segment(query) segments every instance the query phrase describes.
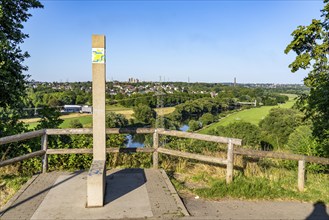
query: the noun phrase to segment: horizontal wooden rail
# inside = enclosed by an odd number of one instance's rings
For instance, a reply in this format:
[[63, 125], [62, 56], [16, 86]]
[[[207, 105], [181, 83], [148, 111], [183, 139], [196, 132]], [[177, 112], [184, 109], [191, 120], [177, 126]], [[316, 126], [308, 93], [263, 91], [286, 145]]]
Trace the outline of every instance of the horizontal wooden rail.
[[75, 149], [47, 149], [47, 154], [91, 154], [93, 153], [93, 149], [91, 148], [77, 148]]
[[198, 154], [189, 153], [187, 152], [183, 152], [175, 150], [168, 149], [161, 147], [160, 147], [156, 149], [160, 153], [162, 153], [174, 156], [182, 157], [190, 159], [193, 159], [206, 162], [220, 164], [225, 165], [227, 164], [227, 160], [225, 159], [209, 156], [202, 155]]
[[[106, 130], [106, 134], [149, 134], [154, 133], [155, 129], [153, 128], [107, 128]], [[61, 135], [80, 134], [93, 134], [93, 129], [91, 128], [78, 128], [76, 129], [46, 129], [46, 134], [51, 135]]]
[[255, 158], [262, 158], [260, 157], [267, 158], [272, 158], [279, 159], [294, 160], [298, 161], [301, 160], [305, 160], [305, 162], [309, 162], [321, 164], [325, 165], [329, 165], [329, 158], [324, 158], [312, 156], [299, 155], [295, 154], [286, 153], [269, 151], [261, 151], [248, 149], [238, 148], [234, 148], [234, 153], [236, 154], [249, 156]]
[[112, 147], [110, 148], [106, 148], [106, 152], [109, 153], [128, 153], [141, 152], [148, 153], [152, 153], [156, 150], [153, 148], [142, 147], [136, 148], [116, 148]]
[[178, 131], [174, 130], [170, 130], [158, 129], [158, 133], [164, 135], [180, 137], [187, 138], [195, 139], [200, 140], [213, 142], [222, 143], [228, 144], [230, 139], [232, 144], [240, 146], [242, 145], [242, 140], [240, 139], [231, 138], [209, 135], [194, 133]]
[[[47, 154], [91, 154], [93, 153], [93, 149], [89, 148], [78, 148], [80, 149], [75, 148], [77, 149], [47, 149]], [[106, 148], [106, 152], [109, 153], [128, 153], [141, 152], [150, 153], [154, 152], [154, 149], [152, 148], [120, 148], [112, 147], [110, 148]]]
[[106, 134], [151, 134], [155, 132], [155, 129], [153, 128], [107, 128], [106, 130]]
[[93, 132], [94, 131], [90, 128], [78, 128], [74, 129], [46, 129], [46, 134], [49, 135], [61, 135], [78, 134], [92, 134]]
[[33, 131], [20, 134], [9, 136], [1, 138], [0, 139], [0, 145], [6, 144], [9, 143], [21, 141], [37, 137], [39, 137], [45, 134], [46, 132], [46, 130], [44, 129], [41, 130]]
[[1, 167], [12, 164], [18, 162], [22, 161], [23, 160], [28, 159], [39, 156], [43, 156], [46, 152], [45, 150], [40, 150], [38, 151], [37, 151], [21, 156], [10, 159], [3, 161], [0, 162], [0, 167]]

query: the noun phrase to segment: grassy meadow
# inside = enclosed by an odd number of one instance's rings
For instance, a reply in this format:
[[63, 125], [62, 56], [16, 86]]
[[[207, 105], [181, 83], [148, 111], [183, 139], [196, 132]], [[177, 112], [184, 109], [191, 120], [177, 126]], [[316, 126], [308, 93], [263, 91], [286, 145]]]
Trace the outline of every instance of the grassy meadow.
[[232, 113], [227, 116], [223, 118], [218, 122], [214, 123], [199, 130], [199, 133], [206, 134], [211, 130], [215, 129], [219, 126], [225, 126], [236, 121], [241, 121], [248, 122], [253, 124], [258, 125], [261, 120], [267, 115], [268, 115], [270, 110], [273, 108], [291, 108], [295, 102], [295, 95], [290, 95], [289, 93], [289, 99], [286, 103], [275, 106], [264, 106], [256, 108], [247, 109]]

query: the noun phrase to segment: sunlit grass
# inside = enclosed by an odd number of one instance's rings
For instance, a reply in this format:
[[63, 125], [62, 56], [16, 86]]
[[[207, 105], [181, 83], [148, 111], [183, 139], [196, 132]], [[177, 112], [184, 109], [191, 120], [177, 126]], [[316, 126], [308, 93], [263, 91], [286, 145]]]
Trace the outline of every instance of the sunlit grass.
[[[269, 111], [273, 108], [291, 108], [295, 102], [294, 98], [290, 98], [290, 100], [286, 103], [275, 106], [263, 106], [261, 107], [248, 109], [236, 112], [229, 115], [219, 121], [208, 126], [203, 129], [199, 130], [199, 133], [206, 134], [208, 134], [210, 130], [216, 129], [219, 126], [225, 126], [229, 124], [234, 122], [241, 121], [248, 122], [253, 124], [258, 125], [260, 121], [266, 117], [269, 113]], [[291, 96], [294, 97], [296, 96]]]

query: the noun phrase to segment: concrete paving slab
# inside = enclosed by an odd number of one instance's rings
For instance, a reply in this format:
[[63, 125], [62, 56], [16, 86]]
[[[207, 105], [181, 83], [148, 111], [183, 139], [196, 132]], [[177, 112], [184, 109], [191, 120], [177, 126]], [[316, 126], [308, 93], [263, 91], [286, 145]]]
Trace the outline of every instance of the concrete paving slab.
[[54, 172], [38, 175], [24, 187], [20, 191], [15, 197], [15, 201], [5, 210], [1, 219], [128, 219], [157, 219], [161, 218], [172, 219], [181, 218], [187, 211], [170, 182], [165, 172], [157, 169], [113, 169], [107, 172], [106, 180], [107, 184], [106, 191], [106, 195], [104, 199], [105, 206], [98, 208], [86, 208], [87, 194], [87, 172], [76, 172], [72, 173], [64, 172]]
[[34, 214], [31, 219], [102, 219], [137, 218], [152, 217], [153, 215], [147, 193], [145, 182], [145, 178], [142, 173], [127, 173], [118, 171], [107, 176], [106, 181], [107, 181], [105, 203], [104, 207], [94, 208], [86, 208], [86, 182], [87, 176], [85, 172], [72, 178], [72, 175], [64, 175], [59, 177], [56, 182], [58, 186], [50, 190], [50, 191]]
[[15, 198], [9, 203], [12, 203], [4, 208], [0, 213], [1, 219], [30, 219], [33, 214], [38, 207], [41, 203], [49, 191], [60, 174], [64, 174], [57, 172], [51, 172], [53, 173], [41, 174], [35, 176], [26, 184], [22, 188], [13, 198]]

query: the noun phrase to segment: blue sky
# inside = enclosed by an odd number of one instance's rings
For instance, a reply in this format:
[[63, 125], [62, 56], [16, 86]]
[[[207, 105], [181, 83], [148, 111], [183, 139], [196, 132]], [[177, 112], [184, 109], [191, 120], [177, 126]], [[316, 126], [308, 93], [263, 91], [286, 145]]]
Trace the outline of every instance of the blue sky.
[[187, 81], [189, 76], [191, 82], [232, 82], [235, 76], [240, 83], [301, 83], [307, 72], [291, 73], [288, 66], [294, 58], [294, 54], [285, 55], [283, 51], [292, 38], [290, 35], [297, 26], [309, 24], [313, 18], [320, 18], [320, 11], [323, 7], [323, 1], [166, 1], [66, 1], [47, 0], [41, 1], [44, 5], [44, 9], [31, 10], [33, 17], [26, 23], [24, 31], [31, 36], [21, 47], [32, 55], [26, 62], [29, 67], [30, 79], [41, 81], [91, 81], [91, 34], [105, 34], [107, 41], [107, 79], [125, 81], [132, 77], [145, 81], [158, 81], [160, 76], [167, 81]]

